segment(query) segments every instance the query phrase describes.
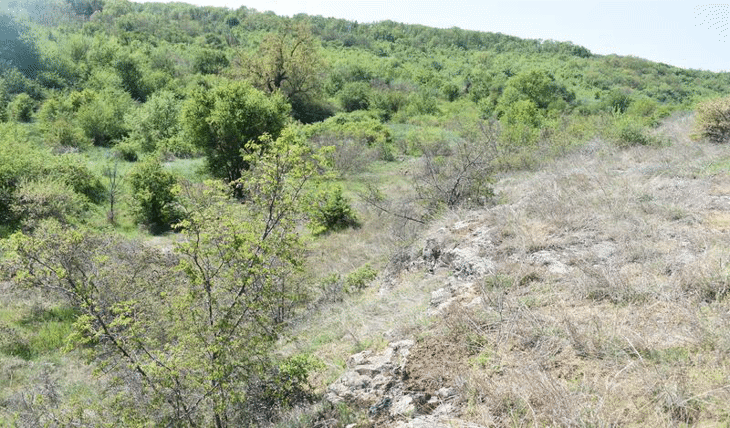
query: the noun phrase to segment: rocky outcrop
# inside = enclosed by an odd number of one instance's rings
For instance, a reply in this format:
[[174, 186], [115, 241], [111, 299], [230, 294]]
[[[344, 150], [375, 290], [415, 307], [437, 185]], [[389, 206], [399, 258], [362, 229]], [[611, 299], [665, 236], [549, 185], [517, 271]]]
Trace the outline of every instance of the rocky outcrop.
[[325, 395], [326, 400], [335, 404], [343, 401], [367, 408], [370, 419], [377, 422], [377, 426], [387, 426], [396, 428], [441, 428], [454, 427], [477, 428], [478, 425], [467, 423], [454, 418], [459, 409], [451, 402], [456, 398], [456, 389], [444, 387], [437, 390], [434, 394], [410, 389], [407, 379], [408, 375], [408, 357], [414, 344], [411, 339], [391, 343], [384, 351], [377, 353], [367, 350], [351, 356], [347, 362], [348, 369], [336, 382], [329, 386]]

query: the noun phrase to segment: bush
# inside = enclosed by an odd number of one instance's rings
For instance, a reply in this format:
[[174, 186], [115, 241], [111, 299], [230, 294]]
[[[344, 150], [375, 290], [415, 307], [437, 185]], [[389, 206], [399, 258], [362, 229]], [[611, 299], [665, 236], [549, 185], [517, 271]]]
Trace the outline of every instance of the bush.
[[260, 137], [267, 133], [274, 139], [278, 138], [286, 124], [291, 107], [280, 94], [266, 95], [245, 82], [224, 80], [212, 89], [196, 88], [183, 105], [181, 122], [187, 137], [195, 146], [205, 152], [209, 170], [214, 177], [226, 179], [229, 183], [241, 177], [242, 171], [248, 170], [250, 165], [243, 157], [248, 154], [265, 152], [267, 148], [260, 145]]
[[646, 145], [650, 144], [651, 140], [644, 125], [639, 122], [639, 120], [629, 117], [623, 117], [616, 123], [616, 128], [619, 145], [623, 146]]
[[360, 81], [358, 82], [353, 82], [347, 83], [339, 93], [339, 98], [343, 109], [347, 112], [352, 112], [358, 110], [365, 110], [369, 108], [370, 104], [371, 89], [369, 83]]
[[361, 290], [377, 277], [378, 272], [369, 265], [371, 264], [365, 264], [349, 274], [345, 277], [344, 285], [347, 292], [357, 291]]
[[22, 219], [22, 227], [25, 231], [34, 229], [42, 219], [52, 218], [63, 224], [70, 224], [76, 219], [80, 218], [87, 209], [88, 201], [78, 194], [68, 185], [51, 179], [20, 182], [16, 191], [11, 210], [16, 217]]
[[133, 169], [129, 175], [129, 182], [132, 189], [133, 204], [133, 211], [137, 221], [147, 225], [153, 233], [160, 233], [169, 229], [171, 225], [178, 220], [175, 205], [177, 197], [174, 189], [177, 183], [177, 179], [175, 175], [165, 170], [159, 161], [153, 158], [148, 158]]
[[32, 117], [33, 109], [35, 104], [32, 98], [26, 93], [19, 93], [8, 105], [8, 115], [10, 119], [19, 122], [30, 122]]
[[422, 158], [422, 170], [416, 173], [414, 177], [414, 187], [419, 200], [423, 203], [428, 213], [432, 215], [443, 207], [452, 208], [467, 205], [477, 206], [486, 203], [494, 194], [491, 187], [493, 163], [497, 154], [495, 148], [498, 135], [493, 126], [484, 127], [479, 139], [467, 136], [454, 143], [453, 152], [448, 156], [441, 156], [425, 149]]
[[342, 188], [339, 186], [334, 186], [329, 188], [325, 188], [316, 195], [314, 200], [311, 205], [310, 218], [309, 226], [315, 235], [341, 230], [350, 227], [355, 227], [359, 225], [356, 214], [350, 205], [350, 201], [342, 194]]
[[124, 122], [124, 116], [133, 103], [130, 94], [118, 89], [109, 89], [99, 92], [86, 90], [70, 99], [71, 105], [78, 105], [76, 112], [76, 117], [80, 126], [95, 145], [104, 146], [110, 146], [112, 142], [121, 140], [128, 132]]
[[181, 127], [179, 120], [180, 106], [180, 101], [175, 93], [168, 91], [157, 91], [142, 106], [129, 112], [125, 117], [125, 124], [129, 131], [129, 140], [145, 153], [150, 153], [155, 151], [158, 145], [180, 133]]
[[714, 99], [699, 103], [696, 109], [697, 114], [696, 121], [696, 130], [702, 138], [707, 138], [710, 142], [717, 143], [727, 143], [730, 139], [730, 96], [722, 98]]

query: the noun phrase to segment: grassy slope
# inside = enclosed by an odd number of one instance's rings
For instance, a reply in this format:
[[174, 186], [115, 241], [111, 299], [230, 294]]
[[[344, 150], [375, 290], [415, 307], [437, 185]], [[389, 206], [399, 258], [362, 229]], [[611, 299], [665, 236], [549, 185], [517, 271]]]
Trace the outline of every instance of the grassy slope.
[[[730, 179], [726, 166], [730, 148], [688, 140], [692, 118], [685, 116], [671, 119], [659, 129], [672, 143], [660, 148], [637, 147], [621, 150], [598, 141], [538, 171], [504, 174], [496, 184], [500, 204], [483, 210], [450, 212], [417, 240], [407, 269], [383, 279], [380, 290], [373, 288], [328, 309], [297, 327], [295, 346], [321, 356], [330, 366], [318, 380], [321, 388], [336, 377], [348, 355], [365, 348], [378, 349], [389, 341], [409, 336], [419, 339], [411, 357], [411, 387], [432, 392], [445, 385], [458, 388], [461, 418], [489, 426], [628, 426], [675, 426], [682, 423], [723, 424], [730, 420], [726, 404], [730, 398], [730, 371], [727, 291], [730, 287], [727, 255], [730, 249]], [[485, 276], [466, 276], [457, 261], [437, 261], [432, 272], [419, 259], [419, 251], [429, 237], [443, 242], [445, 248], [475, 253], [493, 269]], [[432, 291], [447, 284], [462, 286], [454, 304], [430, 318], [426, 315]], [[342, 243], [378, 241], [356, 231], [337, 237]], [[342, 254], [341, 264], [353, 255], [330, 248], [328, 254]]]

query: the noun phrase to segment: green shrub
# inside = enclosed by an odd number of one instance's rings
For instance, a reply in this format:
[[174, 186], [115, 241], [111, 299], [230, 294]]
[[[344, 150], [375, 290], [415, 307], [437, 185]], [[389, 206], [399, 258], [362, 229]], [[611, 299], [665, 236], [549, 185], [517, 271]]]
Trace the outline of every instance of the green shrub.
[[31, 230], [43, 219], [52, 218], [63, 224], [68, 224], [81, 217], [86, 210], [88, 202], [65, 183], [52, 180], [43, 180], [37, 179], [33, 181], [24, 181], [19, 184], [15, 192], [11, 210], [16, 217], [22, 219], [22, 227], [26, 230]]
[[332, 152], [333, 167], [341, 172], [350, 172], [362, 169], [363, 164], [376, 159], [390, 161], [394, 159], [394, 146], [390, 130], [377, 119], [372, 112], [359, 111], [350, 113], [340, 113], [322, 122], [305, 127], [305, 132], [311, 141], [320, 146], [333, 146], [337, 149]]
[[312, 202], [310, 210], [310, 221], [309, 225], [312, 231], [316, 235], [341, 230], [350, 227], [357, 227], [359, 224], [355, 213], [350, 204], [350, 202], [342, 193], [342, 189], [339, 185], [322, 189]]
[[345, 277], [345, 290], [349, 292], [358, 291], [364, 288], [377, 277], [378, 272], [369, 265], [371, 264], [365, 264], [349, 274]]
[[644, 125], [639, 122], [639, 120], [629, 117], [623, 117], [617, 123], [617, 129], [616, 129], [619, 145], [623, 146], [646, 145], [650, 144], [651, 140]]
[[280, 94], [266, 95], [246, 82], [221, 80], [212, 88], [199, 87], [194, 89], [182, 107], [181, 120], [186, 136], [192, 143], [206, 154], [209, 170], [213, 176], [232, 182], [241, 177], [242, 172], [249, 169], [249, 162], [244, 159], [245, 155], [265, 152], [267, 147], [261, 145], [260, 137], [268, 133], [275, 141], [285, 127], [291, 107]]
[[73, 106], [78, 105], [76, 113], [76, 120], [87, 136], [92, 140], [94, 145], [109, 146], [115, 141], [121, 140], [127, 133], [124, 118], [125, 114], [133, 104], [131, 97], [127, 92], [117, 89], [110, 89], [99, 92], [86, 90], [70, 99]]
[[362, 81], [350, 82], [344, 85], [343, 89], [339, 93], [339, 98], [343, 109], [347, 112], [352, 112], [358, 110], [364, 110], [368, 109], [370, 105], [371, 89], [370, 84]]
[[106, 192], [105, 187], [98, 176], [91, 171], [81, 156], [73, 154], [66, 154], [54, 158], [54, 163], [47, 168], [51, 168], [45, 174], [68, 185], [77, 193], [84, 196], [90, 201], [97, 204], [103, 202], [106, 197]]
[[156, 150], [158, 144], [164, 144], [164, 141], [173, 137], [180, 133], [182, 128], [179, 121], [180, 107], [180, 101], [174, 92], [162, 90], [157, 92], [150, 96], [146, 103], [138, 108], [130, 110], [125, 117], [125, 125], [129, 130], [129, 140], [135, 144], [138, 149], [145, 153], [150, 153]]
[[177, 195], [175, 191], [177, 180], [175, 175], [166, 171], [160, 162], [154, 158], [150, 157], [133, 168], [128, 177], [132, 191], [133, 205], [132, 209], [137, 220], [148, 226], [153, 233], [158, 233], [169, 230], [170, 226], [178, 220], [176, 207]]
[[714, 143], [727, 143], [730, 139], [730, 96], [714, 99], [702, 102], [697, 105], [696, 110], [697, 115], [696, 120], [696, 131], [701, 137], [705, 138]]
[[15, 96], [13, 100], [7, 105], [9, 119], [19, 122], [30, 122], [31, 120], [35, 103], [33, 99], [27, 93], [22, 93]]

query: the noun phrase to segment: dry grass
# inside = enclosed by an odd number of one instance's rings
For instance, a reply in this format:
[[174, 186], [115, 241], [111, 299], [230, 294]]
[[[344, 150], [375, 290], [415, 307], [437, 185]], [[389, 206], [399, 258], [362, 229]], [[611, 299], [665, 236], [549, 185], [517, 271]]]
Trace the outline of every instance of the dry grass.
[[[712, 165], [728, 156], [728, 147], [690, 141], [691, 118], [678, 117], [659, 129], [673, 144], [667, 147], [637, 147], [621, 150], [596, 143], [537, 172], [522, 172], [503, 176], [496, 185], [500, 206], [447, 218], [434, 227], [450, 245], [481, 247], [481, 256], [495, 263], [495, 273], [473, 279], [482, 297], [481, 307], [454, 305], [440, 321], [430, 324], [427, 335], [452, 338], [430, 341], [430, 346], [472, 343], [457, 367], [451, 366], [451, 386], [459, 388], [463, 418], [487, 426], [716, 426], [730, 422], [726, 403], [730, 401], [730, 305], [726, 296], [730, 287], [730, 216], [730, 175], [712, 170]], [[434, 277], [449, 273], [452, 265], [435, 270]], [[478, 239], [461, 236], [465, 230]]]

